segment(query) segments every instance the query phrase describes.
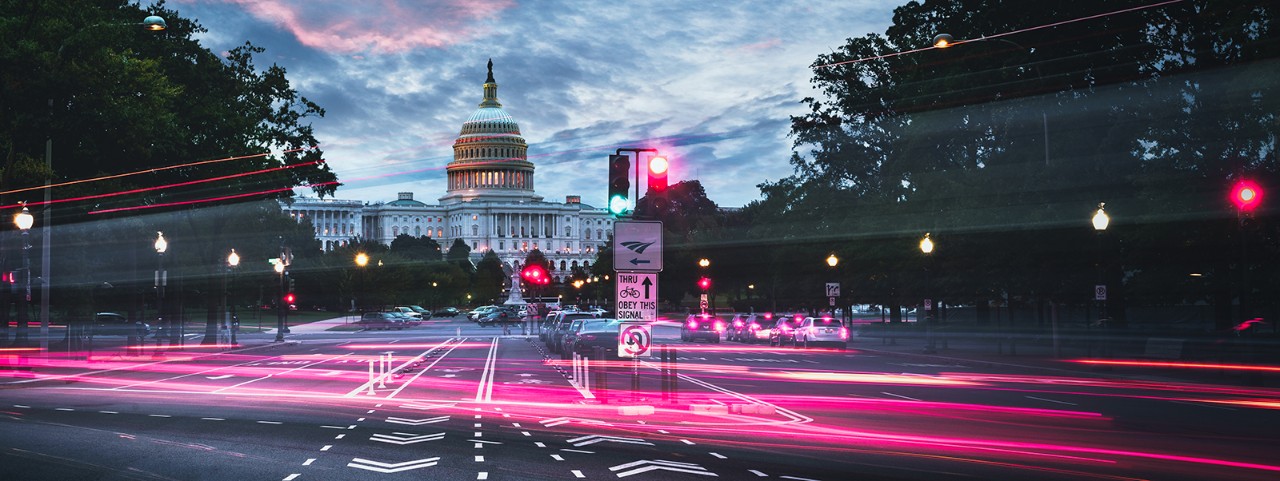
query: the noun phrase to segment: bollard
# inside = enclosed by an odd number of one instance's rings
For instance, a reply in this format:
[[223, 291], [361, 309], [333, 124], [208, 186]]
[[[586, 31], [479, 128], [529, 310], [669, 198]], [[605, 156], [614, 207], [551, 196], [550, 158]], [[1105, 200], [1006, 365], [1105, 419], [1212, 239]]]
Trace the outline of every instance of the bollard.
[[595, 383], [598, 389], [598, 398], [602, 404], [607, 404], [608, 400], [608, 376], [609, 364], [605, 360], [603, 348], [597, 347], [594, 350], [595, 358], [599, 361], [603, 362], [596, 371], [597, 379]]
[[672, 347], [669, 354], [670, 366], [670, 380], [671, 384], [669, 389], [671, 393], [671, 402], [677, 402], [678, 398], [678, 350]]
[[660, 359], [660, 382], [663, 402], [669, 400], [669, 378], [668, 353], [666, 344], [663, 344], [658, 347]]
[[379, 367], [378, 388], [385, 388], [386, 369], [385, 365], [384, 356], [380, 354], [379, 361]]
[[368, 383], [369, 389], [367, 395], [375, 395], [374, 386], [374, 379], [375, 381], [374, 372], [374, 362], [373, 358], [368, 360], [369, 368], [369, 373], [368, 377], [369, 379]]

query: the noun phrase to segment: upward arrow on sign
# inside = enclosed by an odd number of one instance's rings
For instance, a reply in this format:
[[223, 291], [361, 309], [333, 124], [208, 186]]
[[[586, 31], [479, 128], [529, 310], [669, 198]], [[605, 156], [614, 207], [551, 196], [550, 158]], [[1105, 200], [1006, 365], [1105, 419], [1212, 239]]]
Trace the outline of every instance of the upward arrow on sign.
[[651, 298], [650, 291], [652, 284], [652, 280], [648, 277], [646, 277], [641, 284], [644, 288], [644, 294], [643, 299], [647, 299]]

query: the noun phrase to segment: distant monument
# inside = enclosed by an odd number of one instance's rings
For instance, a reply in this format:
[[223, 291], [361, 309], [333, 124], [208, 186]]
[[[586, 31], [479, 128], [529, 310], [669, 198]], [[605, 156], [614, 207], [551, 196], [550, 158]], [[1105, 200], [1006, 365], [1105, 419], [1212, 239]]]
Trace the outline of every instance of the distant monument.
[[520, 286], [519, 273], [513, 271], [511, 278], [511, 286], [508, 300], [504, 301], [504, 305], [526, 305], [527, 303], [523, 300]]

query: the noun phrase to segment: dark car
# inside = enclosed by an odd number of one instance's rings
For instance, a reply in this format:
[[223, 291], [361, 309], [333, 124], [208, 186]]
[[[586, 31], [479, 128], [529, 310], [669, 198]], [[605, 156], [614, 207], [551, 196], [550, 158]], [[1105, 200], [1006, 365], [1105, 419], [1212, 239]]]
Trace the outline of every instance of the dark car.
[[606, 359], [617, 359], [618, 338], [620, 331], [620, 321], [616, 319], [590, 319], [585, 321], [575, 334], [568, 352], [590, 357], [595, 355], [597, 347], [602, 350]]
[[460, 314], [459, 310], [453, 307], [446, 307], [444, 308], [438, 309], [431, 314], [437, 317], [452, 317], [456, 316]]
[[393, 314], [385, 312], [370, 312], [364, 314], [357, 323], [363, 325], [367, 330], [384, 329], [397, 329], [405, 327]]
[[561, 313], [555, 328], [549, 332], [547, 341], [549, 349], [553, 352], [560, 353], [562, 349], [562, 341], [564, 336], [569, 330], [574, 320], [588, 319], [592, 319], [596, 318], [594, 314], [577, 312]]
[[148, 324], [140, 321], [131, 321], [125, 316], [117, 313], [107, 312], [96, 313], [94, 320], [92, 335], [97, 336], [114, 336], [145, 337], [151, 333], [151, 329]]
[[780, 346], [788, 342], [795, 346], [796, 336], [796, 331], [800, 326], [803, 320], [804, 316], [800, 315], [784, 315], [778, 317], [774, 325], [771, 327], [769, 340], [770, 346]]
[[408, 307], [420, 315], [420, 320], [426, 321], [432, 317], [432, 312], [420, 306], [416, 305], [410, 305], [406, 307]]
[[519, 317], [511, 310], [502, 308], [498, 308], [481, 315], [475, 320], [480, 326], [485, 327], [491, 324], [499, 324], [515, 322], [519, 322]]
[[726, 340], [749, 343], [765, 341], [769, 339], [769, 330], [773, 324], [772, 316], [765, 314], [749, 313], [745, 314], [736, 314], [730, 322], [726, 329]]
[[681, 340], [688, 341], [706, 340], [715, 343], [719, 343], [721, 338], [721, 334], [725, 329], [725, 323], [717, 317], [707, 314], [693, 314], [688, 316], [686, 320], [681, 326]]
[[402, 329], [402, 328], [420, 325], [421, 320], [401, 311], [390, 311], [389, 313], [398, 324], [394, 327]]

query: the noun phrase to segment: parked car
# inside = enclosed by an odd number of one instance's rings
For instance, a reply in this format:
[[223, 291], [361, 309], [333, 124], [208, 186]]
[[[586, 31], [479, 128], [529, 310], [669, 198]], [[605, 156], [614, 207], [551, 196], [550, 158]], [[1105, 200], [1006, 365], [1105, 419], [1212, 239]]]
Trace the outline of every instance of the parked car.
[[144, 338], [152, 332], [149, 324], [139, 321], [131, 321], [125, 316], [117, 313], [109, 312], [102, 312], [95, 315], [92, 333], [95, 336], [116, 336], [114, 335]]
[[420, 306], [416, 305], [410, 305], [406, 307], [408, 307], [416, 312], [420, 315], [420, 320], [429, 320], [432, 316], [432, 312]]
[[805, 317], [801, 315], [784, 315], [776, 317], [776, 321], [770, 330], [769, 342], [770, 346], [780, 346], [787, 342], [795, 344], [795, 332]]
[[597, 348], [602, 348], [606, 359], [618, 359], [617, 349], [621, 323], [618, 319], [605, 318], [603, 319], [589, 319], [581, 326], [575, 334], [568, 350], [570, 354], [575, 353], [584, 356], [594, 356]]
[[725, 325], [724, 321], [715, 316], [708, 314], [692, 314], [687, 317], [685, 321], [681, 326], [681, 340], [688, 341], [706, 340], [715, 343], [719, 343], [721, 338], [721, 334], [725, 329]]
[[392, 308], [393, 312], [398, 312], [412, 318], [417, 319], [422, 319], [422, 314], [408, 306], [397, 306]]
[[421, 320], [401, 311], [391, 311], [390, 313], [392, 316], [393, 320], [399, 323], [397, 328], [404, 329], [402, 328], [417, 326], [421, 324]]
[[476, 321], [480, 326], [485, 327], [491, 324], [498, 324], [519, 322], [519, 317], [513, 309], [499, 308], [490, 311], [477, 319]]
[[811, 345], [816, 345], [820, 343], [830, 344], [841, 349], [846, 349], [849, 336], [849, 330], [840, 320], [829, 317], [809, 317], [804, 319], [795, 333], [795, 344], [807, 348]]
[[460, 311], [456, 308], [452, 307], [445, 307], [437, 310], [433, 312], [433, 315], [437, 317], [453, 317], [459, 315]]
[[572, 320], [568, 328], [562, 336], [557, 347], [556, 351], [560, 353], [562, 358], [566, 359], [570, 358], [571, 347], [578, 332], [582, 327], [590, 318]]
[[482, 306], [472, 310], [468, 314], [469, 320], [476, 321], [482, 316], [491, 312], [494, 310], [498, 309], [498, 306], [492, 305], [488, 305], [486, 306]]
[[357, 323], [362, 325], [368, 330], [382, 329], [381, 330], [401, 328], [404, 326], [397, 320], [394, 314], [386, 312], [368, 312], [363, 314], [361, 318]]
[[577, 312], [571, 312], [569, 313], [562, 313], [559, 317], [556, 326], [548, 335], [548, 348], [553, 352], [560, 353], [562, 348], [562, 341], [564, 336], [569, 330], [573, 321], [578, 320], [596, 318], [593, 314]]
[[726, 339], [739, 342], [749, 343], [764, 342], [768, 340], [773, 319], [770, 314], [747, 313], [747, 314], [736, 314], [729, 324], [726, 331]]
[[538, 329], [539, 341], [546, 343], [548, 348], [549, 348], [548, 336], [557, 324], [561, 314], [560, 311], [554, 311], [547, 314], [547, 315], [543, 320], [538, 323]]

